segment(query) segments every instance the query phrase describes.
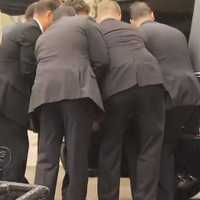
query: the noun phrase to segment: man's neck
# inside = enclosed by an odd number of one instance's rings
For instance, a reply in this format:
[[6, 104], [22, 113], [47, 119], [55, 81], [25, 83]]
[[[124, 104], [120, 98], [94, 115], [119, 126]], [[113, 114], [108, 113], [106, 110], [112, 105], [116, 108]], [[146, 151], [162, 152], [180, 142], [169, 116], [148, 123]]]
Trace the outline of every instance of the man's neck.
[[98, 18], [97, 16], [97, 20], [99, 24], [100, 23], [106, 20], [110, 19], [119, 20], [116, 16], [112, 15], [106, 15]]
[[138, 19], [137, 26], [139, 27], [148, 22], [152, 22], [155, 21], [150, 18], [143, 18], [139, 20]]

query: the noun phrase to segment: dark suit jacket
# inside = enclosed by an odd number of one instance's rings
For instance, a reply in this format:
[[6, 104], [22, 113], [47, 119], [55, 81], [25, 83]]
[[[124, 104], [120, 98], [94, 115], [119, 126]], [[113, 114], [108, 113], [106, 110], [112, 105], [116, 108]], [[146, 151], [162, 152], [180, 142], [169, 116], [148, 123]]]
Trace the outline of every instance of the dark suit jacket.
[[63, 17], [54, 24], [38, 39], [35, 50], [38, 63], [35, 81], [32, 92], [29, 111], [31, 112], [42, 105], [48, 103], [58, 102], [64, 100], [85, 98], [89, 98], [94, 102], [102, 109], [103, 109], [102, 101], [98, 85], [96, 76], [101, 77], [105, 68], [109, 64], [109, 59], [106, 46], [101, 33], [96, 23], [87, 17], [79, 16], [75, 16], [73, 17]]
[[147, 48], [157, 59], [161, 68], [163, 74], [165, 87], [166, 87], [169, 93], [172, 100], [172, 105], [195, 105], [200, 103], [200, 86], [194, 74], [193, 66], [192, 66], [189, 54], [187, 43], [184, 35], [178, 30], [174, 28], [167, 25], [162, 24], [155, 22], [146, 22], [141, 26], [140, 31], [142, 37], [143, 37], [145, 44]]
[[100, 27], [104, 35], [107, 45], [109, 49], [110, 57], [110, 66], [109, 70], [106, 75], [105, 79], [102, 86], [104, 97], [105, 99], [119, 92], [123, 91], [136, 85], [141, 87], [149, 85], [162, 84], [163, 81], [161, 73], [160, 68], [157, 61], [146, 49], [142, 38], [138, 35], [137, 31], [132, 28], [130, 24], [129, 24], [112, 19], [107, 19], [100, 24]]
[[36, 65], [36, 60], [34, 56], [34, 49], [35, 43], [37, 39], [41, 33], [40, 29], [38, 25], [35, 21], [27, 22], [28, 23], [14, 25], [3, 32], [2, 41], [0, 48], [0, 112], [10, 119], [13, 120], [23, 126], [27, 125], [28, 119], [28, 109], [31, 87], [33, 82], [35, 69]]

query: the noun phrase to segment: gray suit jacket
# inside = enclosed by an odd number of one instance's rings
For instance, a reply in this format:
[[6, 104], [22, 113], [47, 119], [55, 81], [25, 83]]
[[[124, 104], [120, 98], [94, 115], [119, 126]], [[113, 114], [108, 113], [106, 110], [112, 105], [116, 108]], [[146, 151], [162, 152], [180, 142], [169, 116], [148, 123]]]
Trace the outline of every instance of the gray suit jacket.
[[109, 50], [110, 56], [110, 66], [109, 70], [106, 75], [105, 79], [102, 85], [103, 94], [105, 99], [119, 92], [123, 91], [136, 85], [141, 87], [149, 85], [162, 84], [162, 75], [157, 61], [146, 49], [142, 38], [138, 35], [137, 31], [132, 28], [130, 24], [129, 24], [112, 19], [107, 19], [100, 24], [100, 27], [103, 33]]
[[140, 27], [140, 32], [145, 42], [147, 49], [156, 57], [159, 62], [159, 64], [163, 73], [164, 83], [170, 95], [172, 102], [171, 100], [172, 105], [176, 106], [185, 105], [198, 105], [200, 102], [200, 86], [194, 74], [194, 72], [189, 55], [189, 51], [185, 37], [180, 31], [174, 28], [167, 25], [162, 24], [155, 22], [146, 22]]
[[32, 91], [29, 110], [31, 112], [40, 106], [47, 103], [58, 102], [64, 100], [85, 98], [89, 98], [95, 102], [103, 110], [103, 105], [99, 88], [97, 82], [97, 77], [100, 77], [104, 75], [104, 70], [109, 63], [109, 58], [103, 36], [96, 23], [87, 17], [76, 16], [74, 17], [63, 17], [54, 24], [38, 39], [35, 50], [38, 63], [35, 81]]

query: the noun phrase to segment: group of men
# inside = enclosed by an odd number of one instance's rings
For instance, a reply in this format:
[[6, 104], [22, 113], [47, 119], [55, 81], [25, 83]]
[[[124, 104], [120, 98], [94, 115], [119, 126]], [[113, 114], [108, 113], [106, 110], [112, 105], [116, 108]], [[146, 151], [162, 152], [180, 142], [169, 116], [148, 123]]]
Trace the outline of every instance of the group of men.
[[63, 4], [55, 0], [40, 0], [29, 7], [26, 12], [27, 22], [15, 25], [4, 30], [0, 50], [0, 128], [1, 134], [0, 145], [8, 147], [11, 151], [12, 160], [8, 168], [4, 171], [2, 179], [8, 181], [25, 182], [24, 174], [25, 174], [28, 146], [27, 128], [31, 125], [39, 133], [38, 150], [38, 158], [36, 172], [35, 183], [47, 186], [50, 190], [50, 199], [54, 199], [59, 163], [61, 145], [64, 137], [67, 151], [66, 156], [67, 174], [63, 181], [62, 195], [63, 199], [72, 200], [82, 200], [86, 199], [88, 177], [88, 151], [94, 122], [101, 123], [102, 138], [99, 155], [98, 186], [98, 196], [100, 200], [119, 200], [120, 173], [122, 146], [128, 128], [133, 125], [135, 131], [128, 136], [127, 145], [128, 149], [127, 156], [129, 173], [133, 198], [137, 200], [174, 200], [174, 150], [181, 133], [181, 128], [195, 106], [200, 105], [200, 86], [194, 74], [194, 70], [190, 59], [186, 40], [183, 34], [175, 28], [156, 22], [152, 9], [145, 2], [134, 2], [130, 8], [131, 17], [130, 24], [121, 21], [121, 9], [115, 0], [103, 0], [98, 4], [96, 20], [88, 16], [89, 8], [83, 0], [74, 1], [68, 0]]

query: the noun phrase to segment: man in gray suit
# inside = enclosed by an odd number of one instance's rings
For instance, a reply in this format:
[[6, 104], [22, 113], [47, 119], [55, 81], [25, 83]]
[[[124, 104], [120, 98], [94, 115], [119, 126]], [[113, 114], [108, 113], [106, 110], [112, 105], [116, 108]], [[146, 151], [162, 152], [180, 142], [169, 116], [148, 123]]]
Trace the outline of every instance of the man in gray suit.
[[174, 152], [177, 142], [181, 135], [184, 124], [190, 117], [196, 105], [199, 105], [200, 101], [200, 86], [194, 74], [194, 70], [190, 58], [186, 40], [184, 35], [178, 30], [172, 27], [155, 22], [154, 15], [150, 7], [145, 2], [134, 2], [131, 7], [131, 15], [132, 19], [131, 21], [134, 27], [138, 27], [142, 37], [148, 50], [156, 57], [159, 62], [163, 75], [165, 88], [167, 89], [169, 96], [167, 106], [165, 132], [164, 144], [162, 153], [160, 182], [158, 200], [173, 200], [174, 198], [175, 181], [174, 168]]
[[87, 17], [79, 16], [72, 17], [63, 17], [55, 22], [38, 40], [35, 51], [38, 63], [35, 81], [32, 91], [29, 112], [38, 115], [40, 127], [39, 142], [39, 152], [37, 166], [35, 183], [50, 187], [50, 199], [54, 199], [55, 189], [59, 166], [60, 149], [63, 137], [64, 135], [67, 149], [66, 161], [68, 169], [69, 183], [66, 190], [63, 193], [63, 199], [77, 200], [81, 200], [86, 198], [88, 174], [88, 149], [90, 141], [90, 136], [92, 124], [97, 112], [101, 114], [104, 110], [97, 79], [103, 77], [105, 69], [109, 63], [109, 59], [106, 46], [101, 32], [96, 23]]
[[[133, 117], [137, 118], [137, 122], [140, 129], [137, 134], [138, 138], [139, 147], [137, 167], [137, 176], [135, 188], [135, 199], [156, 200], [157, 188], [159, 173], [159, 168], [161, 148], [162, 144], [164, 131], [165, 91], [162, 85], [163, 82], [161, 72], [157, 60], [147, 51], [141, 38], [133, 28], [129, 24], [121, 22], [121, 10], [118, 4], [114, 1], [108, 0], [104, 0], [98, 6], [98, 20], [109, 50], [110, 56], [110, 67], [102, 84], [102, 90], [105, 101], [105, 106], [107, 113], [103, 127], [102, 133], [103, 133], [102, 143], [100, 148], [99, 169], [98, 194], [100, 200], [115, 200], [119, 199], [120, 169], [121, 160], [123, 137], [127, 128]], [[134, 142], [135, 138], [131, 141]]]

